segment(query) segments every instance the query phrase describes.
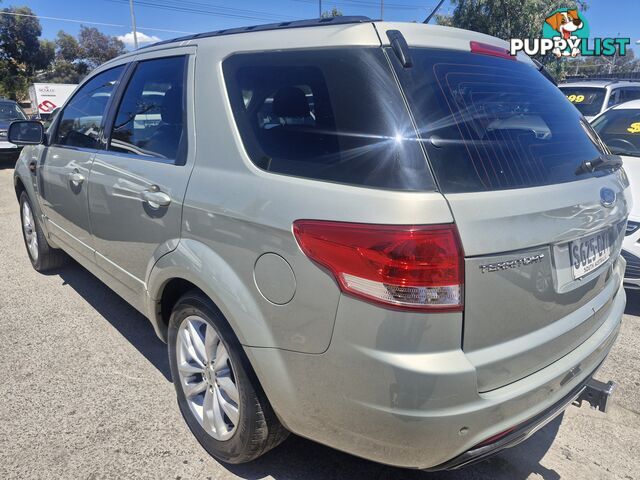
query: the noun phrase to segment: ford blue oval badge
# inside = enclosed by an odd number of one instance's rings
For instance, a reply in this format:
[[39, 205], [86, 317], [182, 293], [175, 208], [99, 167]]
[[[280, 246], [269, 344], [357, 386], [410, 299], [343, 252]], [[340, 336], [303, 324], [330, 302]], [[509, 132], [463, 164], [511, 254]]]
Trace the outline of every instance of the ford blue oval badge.
[[615, 204], [616, 200], [616, 193], [610, 188], [605, 187], [600, 190], [600, 201], [602, 205], [607, 208], [611, 208]]

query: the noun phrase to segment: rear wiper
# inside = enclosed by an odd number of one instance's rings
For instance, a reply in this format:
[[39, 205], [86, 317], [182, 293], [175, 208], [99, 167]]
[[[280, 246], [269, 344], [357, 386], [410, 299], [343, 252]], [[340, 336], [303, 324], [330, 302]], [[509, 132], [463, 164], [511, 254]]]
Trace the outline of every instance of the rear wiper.
[[622, 159], [619, 155], [607, 154], [601, 156], [594, 160], [588, 161], [584, 161], [580, 164], [575, 172], [576, 176], [585, 173], [591, 173], [595, 171], [609, 168], [614, 169], [621, 167], [623, 163]]

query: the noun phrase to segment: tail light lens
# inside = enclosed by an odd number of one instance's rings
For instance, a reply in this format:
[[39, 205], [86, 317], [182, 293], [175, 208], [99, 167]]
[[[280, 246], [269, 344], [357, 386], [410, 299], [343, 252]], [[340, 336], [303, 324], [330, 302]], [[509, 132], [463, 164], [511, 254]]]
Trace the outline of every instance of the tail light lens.
[[342, 291], [378, 303], [403, 309], [430, 311], [461, 311], [463, 307], [463, 254], [456, 228], [453, 224], [430, 226], [391, 226], [308, 220], [297, 220], [293, 225], [294, 235], [303, 252], [311, 259], [329, 270], [335, 277]]

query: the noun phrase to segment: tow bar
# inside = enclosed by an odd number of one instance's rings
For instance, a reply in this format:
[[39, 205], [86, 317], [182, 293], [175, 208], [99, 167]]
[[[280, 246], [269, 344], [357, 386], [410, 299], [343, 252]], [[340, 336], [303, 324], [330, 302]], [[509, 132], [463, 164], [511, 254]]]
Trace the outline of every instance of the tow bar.
[[583, 401], [588, 402], [592, 408], [600, 411], [606, 413], [610, 402], [609, 401], [615, 389], [616, 385], [612, 380], [605, 383], [592, 378], [589, 380], [584, 389], [577, 398], [573, 402], [574, 405], [580, 407]]

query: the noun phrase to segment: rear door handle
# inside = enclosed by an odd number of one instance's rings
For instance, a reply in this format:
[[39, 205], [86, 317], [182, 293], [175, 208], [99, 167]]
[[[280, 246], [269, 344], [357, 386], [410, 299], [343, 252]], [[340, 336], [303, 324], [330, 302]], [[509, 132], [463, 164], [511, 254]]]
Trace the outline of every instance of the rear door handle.
[[73, 172], [69, 174], [69, 178], [72, 184], [76, 187], [80, 186], [85, 180], [85, 177], [78, 171], [73, 171]]
[[164, 207], [168, 206], [171, 202], [171, 198], [168, 194], [161, 191], [157, 185], [152, 185], [149, 189], [142, 192], [141, 195], [142, 200], [147, 203], [151, 207], [157, 209], [157, 208]]

